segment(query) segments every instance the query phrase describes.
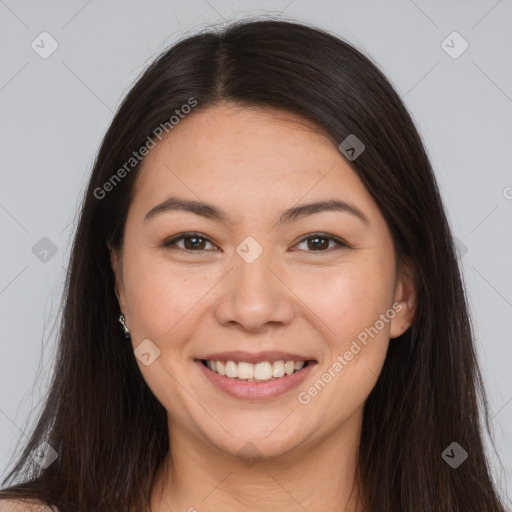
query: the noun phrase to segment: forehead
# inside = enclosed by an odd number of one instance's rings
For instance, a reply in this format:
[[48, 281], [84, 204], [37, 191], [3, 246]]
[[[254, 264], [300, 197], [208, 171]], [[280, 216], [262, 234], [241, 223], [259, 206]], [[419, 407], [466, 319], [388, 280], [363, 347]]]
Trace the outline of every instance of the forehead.
[[223, 104], [195, 112], [184, 118], [147, 156], [135, 184], [134, 208], [138, 210], [150, 207], [172, 193], [193, 199], [205, 199], [226, 206], [243, 206], [245, 211], [266, 209], [296, 203], [303, 197], [308, 200], [325, 199], [334, 195], [346, 200], [357, 199], [362, 207], [374, 208], [371, 199], [360, 179], [339, 151], [335, 142], [319, 127], [295, 114], [266, 108], [240, 108]]
[[[311, 155], [309, 150], [313, 145], [317, 151], [321, 146], [333, 153], [335, 146], [325, 131], [308, 120], [292, 113], [268, 108], [246, 107], [242, 108], [223, 103], [198, 112], [194, 111], [183, 119], [172, 130], [145, 159], [141, 175], [141, 181], [148, 168], [159, 168], [162, 161], [174, 160], [183, 165], [191, 163], [201, 171], [207, 169], [216, 173], [233, 171], [228, 165], [236, 164], [239, 173], [251, 167], [251, 174], [275, 168], [281, 168], [285, 160], [293, 164], [306, 158], [317, 163], [321, 155]], [[261, 168], [249, 163], [255, 159], [263, 165]], [[296, 165], [290, 165], [290, 170], [296, 169]]]

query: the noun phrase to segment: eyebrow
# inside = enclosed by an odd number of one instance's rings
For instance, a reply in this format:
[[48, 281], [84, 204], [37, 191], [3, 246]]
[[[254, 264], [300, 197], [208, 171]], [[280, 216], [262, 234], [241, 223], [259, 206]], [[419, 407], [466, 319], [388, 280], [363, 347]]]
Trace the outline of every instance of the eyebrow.
[[[153, 208], [144, 216], [144, 223], [161, 214], [172, 211], [187, 211], [206, 218], [219, 221], [225, 223], [229, 221], [228, 215], [223, 211], [211, 204], [204, 202], [182, 199], [175, 197], [170, 197]], [[366, 224], [370, 223], [364, 213], [353, 205], [344, 201], [336, 199], [323, 200], [325, 201], [314, 202], [299, 206], [293, 207], [281, 212], [278, 224], [281, 225], [292, 222], [300, 218], [325, 211], [337, 211], [351, 214], [358, 218]]]

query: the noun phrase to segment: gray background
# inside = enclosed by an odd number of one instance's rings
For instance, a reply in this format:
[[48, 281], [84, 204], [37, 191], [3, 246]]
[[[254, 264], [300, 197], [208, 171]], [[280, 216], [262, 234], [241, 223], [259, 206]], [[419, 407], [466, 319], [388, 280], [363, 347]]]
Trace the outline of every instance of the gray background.
[[[454, 233], [457, 239], [476, 331], [479, 355], [488, 391], [496, 447], [504, 468], [493, 455], [490, 462], [504, 490], [512, 474], [512, 379], [510, 365], [512, 353], [511, 319], [512, 307], [512, 174], [511, 170], [512, 108], [512, 0], [447, 1], [405, 0], [381, 1], [229, 0], [151, 1], [30, 1], [0, 0], [0, 180], [0, 227], [1, 231], [0, 298], [1, 351], [0, 366], [0, 477], [5, 476], [9, 459], [18, 442], [27, 434], [36, 419], [47, 384], [55, 346], [54, 322], [59, 308], [77, 207], [101, 140], [122, 97], [145, 66], [169, 44], [208, 25], [250, 16], [272, 15], [309, 22], [335, 32], [372, 57], [396, 87], [416, 121], [433, 164]], [[470, 44], [466, 51], [453, 59], [441, 43], [455, 30]], [[58, 49], [45, 60], [32, 49], [31, 43], [42, 45], [38, 36], [45, 30], [58, 42]], [[58, 250], [45, 255], [37, 243], [46, 236]], [[462, 49], [462, 40], [448, 38], [452, 54]]]

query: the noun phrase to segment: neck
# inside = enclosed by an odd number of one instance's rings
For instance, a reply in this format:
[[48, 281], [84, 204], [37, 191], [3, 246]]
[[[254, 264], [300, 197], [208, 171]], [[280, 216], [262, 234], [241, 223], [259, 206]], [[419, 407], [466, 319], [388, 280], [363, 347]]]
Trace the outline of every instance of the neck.
[[328, 510], [339, 510], [345, 512], [356, 512], [357, 488], [355, 477], [362, 411], [358, 411], [338, 429], [316, 442], [306, 440], [295, 449], [278, 456], [261, 458], [243, 459], [220, 450], [205, 439], [190, 435], [190, 431], [183, 429], [169, 421], [170, 451], [164, 463], [158, 472], [151, 500], [151, 512], [212, 512], [220, 510], [227, 512], [273, 510], [286, 510], [290, 512], [318, 512]]

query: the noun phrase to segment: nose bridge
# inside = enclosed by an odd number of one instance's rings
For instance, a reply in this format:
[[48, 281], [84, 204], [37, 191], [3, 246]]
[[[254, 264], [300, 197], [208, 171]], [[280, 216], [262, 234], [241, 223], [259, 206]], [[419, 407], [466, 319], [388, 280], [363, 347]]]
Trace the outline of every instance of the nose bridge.
[[251, 242], [243, 242], [237, 249], [237, 255], [234, 259], [234, 282], [237, 293], [253, 295], [267, 294], [271, 293], [272, 285], [271, 280], [275, 278], [268, 268], [272, 266], [271, 257], [271, 251], [268, 249], [259, 251]]
[[233, 259], [233, 265], [227, 281], [225, 291], [217, 307], [218, 320], [224, 323], [231, 322], [239, 323], [249, 330], [256, 330], [260, 329], [269, 322], [276, 322], [285, 323], [290, 321], [293, 315], [293, 309], [290, 298], [286, 292], [287, 288], [276, 276], [276, 266], [270, 249], [265, 249], [252, 237], [247, 237], [236, 249]]

